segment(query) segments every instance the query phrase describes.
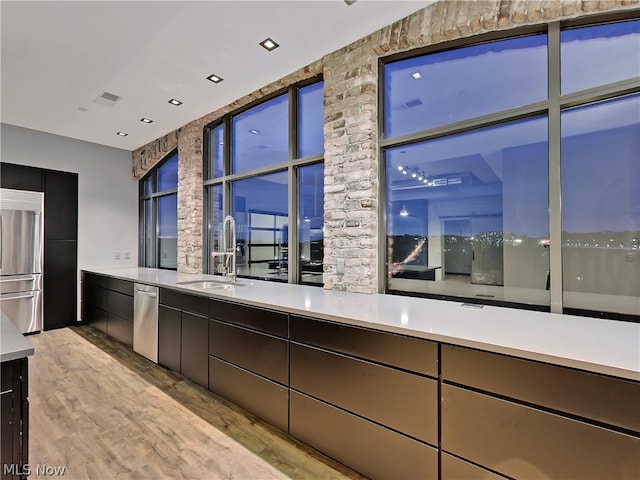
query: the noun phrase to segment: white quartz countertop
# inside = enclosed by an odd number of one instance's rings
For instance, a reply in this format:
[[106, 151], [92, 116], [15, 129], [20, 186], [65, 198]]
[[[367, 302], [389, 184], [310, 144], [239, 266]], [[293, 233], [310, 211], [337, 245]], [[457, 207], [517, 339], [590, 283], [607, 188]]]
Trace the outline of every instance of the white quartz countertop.
[[8, 318], [0, 314], [0, 362], [2, 362], [19, 359], [28, 356], [33, 355], [34, 349], [30, 342], [23, 336]]
[[213, 298], [232, 300], [251, 305], [263, 307], [432, 340], [498, 353], [640, 381], [640, 324], [636, 323], [493, 306], [470, 308], [462, 306], [462, 302], [446, 301], [382, 294], [361, 294], [327, 290], [317, 287], [244, 279], [238, 281], [246, 285], [227, 289], [203, 290], [175, 283], [196, 280], [221, 279], [220, 276], [180, 273], [173, 271], [144, 268], [95, 268], [87, 271], [142, 283], [176, 289]]

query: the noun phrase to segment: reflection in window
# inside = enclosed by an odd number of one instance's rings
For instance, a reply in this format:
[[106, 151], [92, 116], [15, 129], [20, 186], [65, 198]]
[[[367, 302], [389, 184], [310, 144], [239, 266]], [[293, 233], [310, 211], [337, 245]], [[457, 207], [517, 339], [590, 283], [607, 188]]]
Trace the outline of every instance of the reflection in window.
[[177, 189], [178, 181], [178, 154], [176, 153], [161, 165], [157, 170], [158, 192], [169, 190]]
[[299, 168], [298, 172], [299, 182], [299, 196], [298, 200], [299, 210], [299, 257], [300, 283], [323, 284], [323, 229], [324, 197], [323, 193], [324, 185], [324, 164], [320, 163]]
[[324, 113], [323, 82], [319, 82], [309, 86], [301, 88], [298, 92], [298, 157], [302, 158], [314, 155], [321, 155], [324, 151], [324, 137], [323, 133], [324, 121]]
[[232, 182], [232, 214], [236, 222], [238, 275], [284, 281], [288, 280], [288, 180], [286, 170], [274, 173], [253, 177]]
[[205, 175], [206, 179], [218, 178], [223, 176], [224, 166], [224, 159], [223, 155], [224, 149], [224, 129], [223, 125], [219, 125], [211, 130], [209, 133], [209, 140], [208, 144], [209, 154], [209, 160], [207, 163], [207, 167]]
[[165, 195], [157, 199], [158, 215], [158, 246], [159, 268], [173, 269], [177, 268], [177, 194]]
[[386, 152], [388, 271], [389, 289], [464, 297], [492, 299], [538, 305], [549, 305], [548, 278], [549, 263], [548, 250], [548, 150], [546, 117], [534, 117], [418, 143], [390, 148]]
[[536, 35], [472, 46], [398, 61], [384, 65], [384, 127], [385, 137], [393, 137], [525, 105], [547, 99], [547, 35]]
[[561, 92], [565, 94], [614, 82], [633, 78], [640, 76], [640, 20], [572, 29], [561, 32]]
[[284, 94], [250, 109], [232, 118], [232, 173], [236, 173], [268, 166], [287, 161], [289, 144], [289, 108], [288, 95]]
[[617, 100], [571, 109], [562, 113], [562, 224], [564, 306], [568, 307], [640, 315], [640, 96], [636, 95]]

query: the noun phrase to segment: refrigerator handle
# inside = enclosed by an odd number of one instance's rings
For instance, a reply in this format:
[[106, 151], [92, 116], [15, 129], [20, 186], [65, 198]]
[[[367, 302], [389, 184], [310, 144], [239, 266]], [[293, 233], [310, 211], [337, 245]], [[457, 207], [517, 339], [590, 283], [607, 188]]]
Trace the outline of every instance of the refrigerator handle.
[[31, 292], [21, 292], [17, 293], [4, 293], [0, 295], [0, 301], [14, 299], [31, 298], [35, 298], [36, 294], [37, 293]]

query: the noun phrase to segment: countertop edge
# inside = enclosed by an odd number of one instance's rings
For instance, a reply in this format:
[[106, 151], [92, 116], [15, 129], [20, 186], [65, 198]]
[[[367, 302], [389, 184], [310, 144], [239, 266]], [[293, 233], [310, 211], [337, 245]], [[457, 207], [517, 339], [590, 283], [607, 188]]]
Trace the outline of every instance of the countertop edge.
[[17, 329], [11, 322], [11, 321], [2, 314], [0, 329], [1, 327], [0, 356], [0, 363], [2, 363], [27, 357], [33, 355], [35, 351], [34, 348], [31, 344]]
[[[231, 296], [225, 291], [203, 291], [169, 282], [137, 277], [129, 273], [120, 272], [116, 269], [83, 268], [84, 271], [114, 278], [171, 289], [216, 300], [227, 301], [262, 308], [281, 311], [291, 314], [309, 317], [386, 332], [461, 346], [541, 362], [634, 381], [640, 381], [640, 342], [638, 346], [638, 370], [624, 368], [618, 365], [607, 364], [540, 351], [526, 349], [479, 339], [459, 337], [433, 331], [424, 331], [420, 329], [342, 316], [317, 310], [297, 308], [278, 302], [270, 303], [261, 299], [241, 298]], [[173, 275], [205, 279], [213, 277], [212, 275], [198, 274], [179, 274], [173, 270]], [[331, 295], [331, 291], [326, 291], [317, 287], [283, 284], [292, 287], [310, 288], [324, 293], [320, 295]], [[347, 295], [364, 295], [362, 294], [349, 294], [345, 292], [336, 292], [332, 294]], [[260, 284], [273, 284], [274, 282], [256, 281]], [[613, 320], [604, 320], [609, 322], [630, 323]], [[249, 283], [255, 281], [248, 279], [240, 280]], [[140, 268], [136, 270], [150, 271], [155, 270]], [[400, 300], [412, 298], [399, 296]], [[640, 325], [633, 324], [636, 328], [640, 330]], [[383, 297], [397, 297], [379, 294]], [[593, 320], [589, 317], [577, 317], [586, 319]], [[560, 315], [546, 313], [546, 315]], [[445, 302], [449, 304], [456, 302]]]

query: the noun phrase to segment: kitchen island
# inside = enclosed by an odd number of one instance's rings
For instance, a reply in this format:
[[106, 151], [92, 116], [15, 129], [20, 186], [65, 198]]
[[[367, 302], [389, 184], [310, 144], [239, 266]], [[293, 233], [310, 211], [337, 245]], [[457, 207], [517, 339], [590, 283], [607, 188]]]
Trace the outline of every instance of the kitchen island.
[[[640, 473], [640, 324], [489, 306], [480, 308], [452, 302], [387, 295], [367, 295], [330, 291], [314, 287], [240, 279], [238, 286], [205, 288], [184, 282], [221, 281], [221, 277], [142, 268], [96, 269], [83, 275], [83, 307], [89, 323], [121, 317], [107, 299], [125, 288], [117, 282], [137, 282], [160, 287], [159, 362], [239, 405], [297, 439], [373, 478], [606, 478], [637, 478]], [[119, 333], [122, 321], [115, 322]]]
[[28, 460], [29, 426], [28, 377], [28, 356], [33, 355], [34, 351], [33, 347], [10, 321], [0, 311], [0, 378], [1, 386], [0, 390], [1, 412], [0, 418], [1, 428], [1, 439], [0, 462], [2, 470], [2, 479], [20, 479]]

